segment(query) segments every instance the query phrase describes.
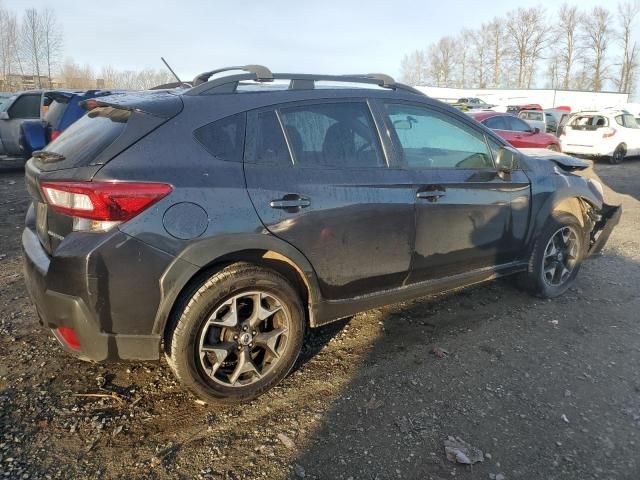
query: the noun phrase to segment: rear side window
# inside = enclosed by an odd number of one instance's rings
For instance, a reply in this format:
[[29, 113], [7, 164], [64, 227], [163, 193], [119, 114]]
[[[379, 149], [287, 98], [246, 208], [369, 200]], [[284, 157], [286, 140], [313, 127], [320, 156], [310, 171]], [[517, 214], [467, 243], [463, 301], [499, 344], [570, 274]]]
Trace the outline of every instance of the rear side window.
[[21, 95], [9, 109], [8, 112], [11, 118], [21, 119], [22, 118], [40, 118], [41, 99], [41, 95]]
[[131, 114], [130, 110], [119, 109], [108, 107], [99, 107], [93, 109], [63, 132], [59, 137], [48, 145], [44, 150], [62, 155], [76, 165], [87, 164], [96, 157], [118, 138], [125, 129]]
[[506, 122], [504, 116], [494, 116], [487, 119], [482, 123], [490, 129], [499, 130], [509, 130], [509, 127]]
[[194, 133], [195, 137], [210, 154], [220, 160], [236, 162], [242, 162], [244, 149], [245, 121], [246, 116], [243, 112], [216, 121], [199, 128]]
[[381, 152], [378, 136], [368, 106], [361, 102], [342, 102], [331, 104], [315, 104], [281, 109], [280, 114], [290, 148], [294, 157], [294, 164], [301, 167], [336, 167], [347, 168], [370, 167], [384, 167], [385, 163]]

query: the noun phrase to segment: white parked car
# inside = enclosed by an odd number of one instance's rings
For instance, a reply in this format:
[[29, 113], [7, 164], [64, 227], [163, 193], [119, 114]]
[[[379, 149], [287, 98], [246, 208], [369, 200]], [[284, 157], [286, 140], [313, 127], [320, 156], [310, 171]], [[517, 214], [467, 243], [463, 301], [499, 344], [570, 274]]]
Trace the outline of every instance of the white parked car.
[[620, 164], [625, 157], [640, 155], [640, 127], [633, 115], [623, 110], [603, 110], [601, 111], [586, 111], [573, 114], [563, 129], [560, 138], [562, 151], [569, 154], [588, 156], [608, 159], [611, 164]]

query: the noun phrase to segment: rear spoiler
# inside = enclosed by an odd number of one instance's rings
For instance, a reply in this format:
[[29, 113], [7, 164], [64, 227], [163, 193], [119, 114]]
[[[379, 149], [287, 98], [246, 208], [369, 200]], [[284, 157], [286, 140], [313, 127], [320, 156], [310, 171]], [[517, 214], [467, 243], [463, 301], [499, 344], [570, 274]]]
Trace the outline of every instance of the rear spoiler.
[[180, 112], [184, 106], [179, 96], [170, 93], [162, 90], [155, 91], [147, 91], [120, 93], [109, 95], [103, 97], [88, 99], [79, 104], [88, 111], [97, 107], [110, 107], [145, 113], [162, 118], [171, 118]]

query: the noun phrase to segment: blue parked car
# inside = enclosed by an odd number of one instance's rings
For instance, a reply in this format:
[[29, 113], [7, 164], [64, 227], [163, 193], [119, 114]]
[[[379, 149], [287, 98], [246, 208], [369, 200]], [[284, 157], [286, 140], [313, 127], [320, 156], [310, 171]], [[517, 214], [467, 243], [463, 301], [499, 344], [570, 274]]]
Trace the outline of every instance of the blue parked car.
[[32, 156], [32, 152], [43, 149], [49, 143], [54, 140], [67, 128], [87, 112], [81, 105], [82, 101], [111, 94], [115, 91], [107, 90], [81, 90], [77, 91], [71, 90], [57, 90], [45, 92], [43, 101], [46, 111], [42, 120], [27, 121], [21, 124], [20, 147], [26, 159]]

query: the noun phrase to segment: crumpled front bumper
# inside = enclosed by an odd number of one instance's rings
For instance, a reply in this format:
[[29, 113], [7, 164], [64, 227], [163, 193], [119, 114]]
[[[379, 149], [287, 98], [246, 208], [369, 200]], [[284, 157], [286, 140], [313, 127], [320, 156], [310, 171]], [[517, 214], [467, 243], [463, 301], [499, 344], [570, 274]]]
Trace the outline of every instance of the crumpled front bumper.
[[619, 223], [622, 212], [622, 205], [614, 206], [603, 203], [602, 209], [598, 212], [599, 218], [595, 219], [595, 223], [590, 235], [590, 244], [587, 256], [594, 255], [600, 253], [608, 240], [613, 228]]

